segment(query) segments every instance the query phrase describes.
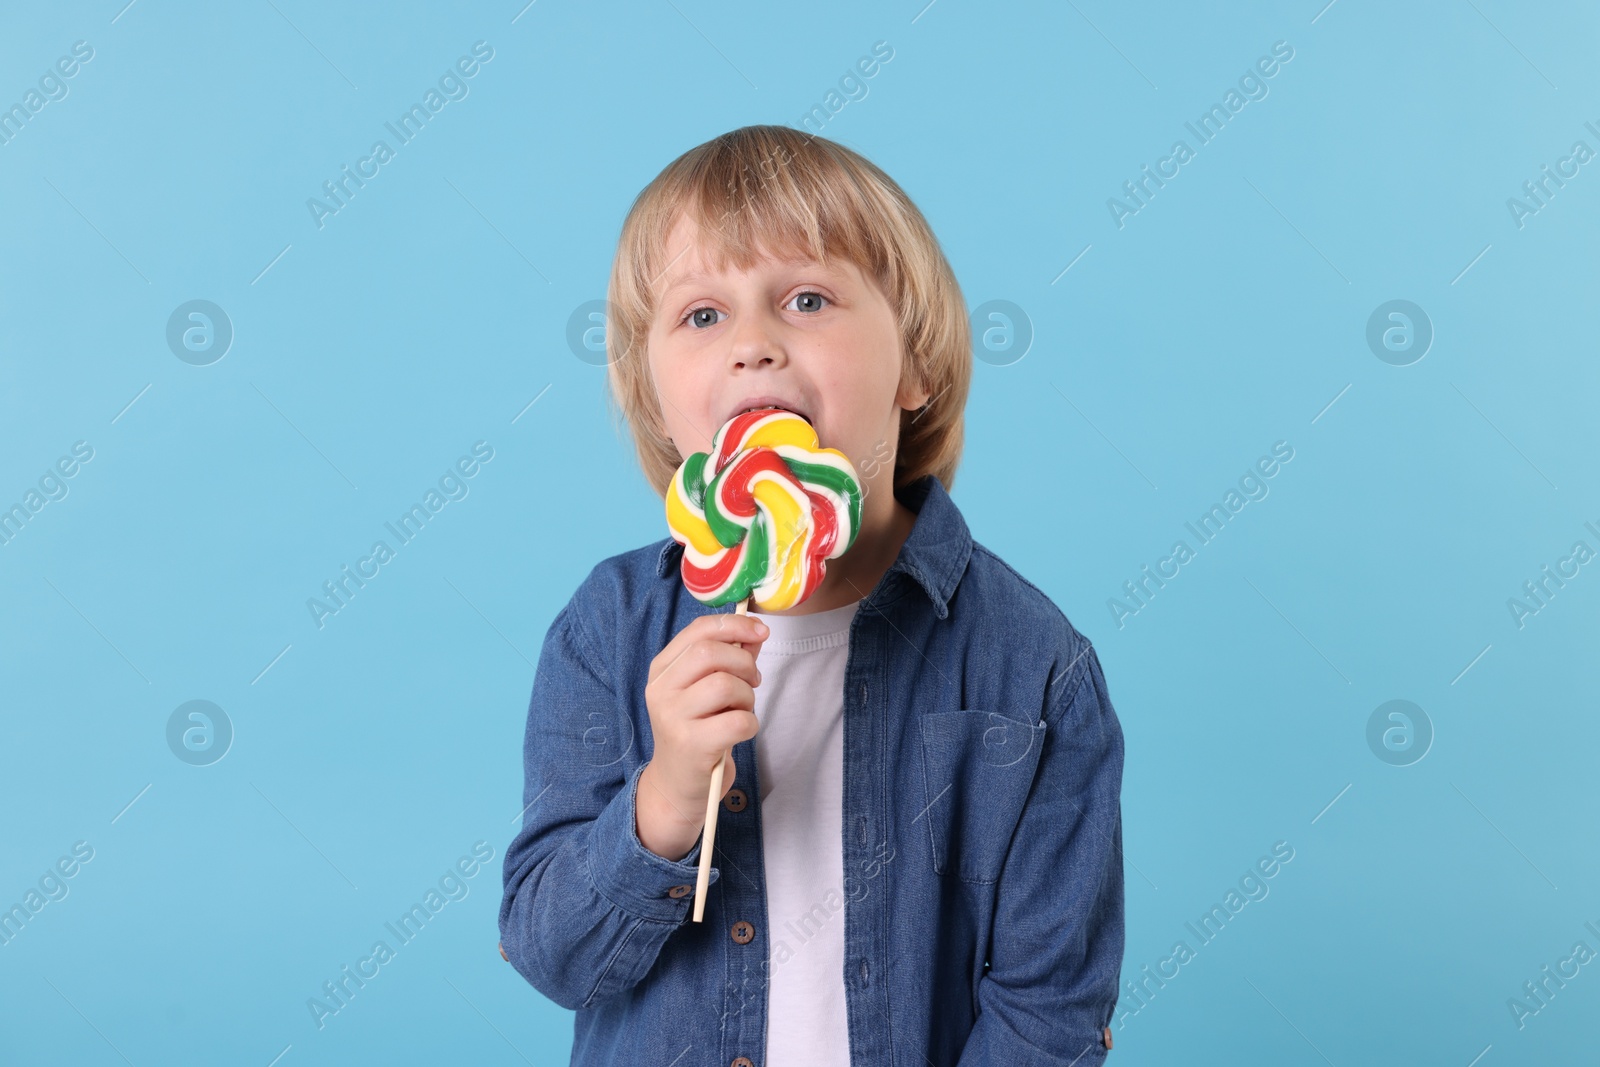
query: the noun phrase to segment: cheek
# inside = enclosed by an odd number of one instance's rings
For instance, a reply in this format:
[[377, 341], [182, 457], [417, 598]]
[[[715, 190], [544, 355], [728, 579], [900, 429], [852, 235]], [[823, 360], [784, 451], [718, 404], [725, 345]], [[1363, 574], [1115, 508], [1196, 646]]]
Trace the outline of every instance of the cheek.
[[704, 370], [692, 360], [677, 361], [668, 353], [657, 353], [653, 354], [649, 361], [652, 388], [659, 408], [662, 425], [667, 435], [683, 456], [699, 451], [707, 451], [717, 426], [709, 424], [716, 418], [709, 410], [711, 389]]
[[671, 387], [675, 377], [668, 368], [664, 359], [657, 354], [656, 346], [651, 343], [646, 362], [649, 388], [659, 407], [662, 426], [675, 439], [678, 431], [677, 421], [678, 417], [670, 401], [676, 401]]
[[822, 446], [842, 450], [856, 462], [859, 473], [872, 474], [871, 462], [874, 456], [881, 460], [895, 445], [892, 416], [886, 419], [886, 408], [868, 389], [852, 390], [845, 402], [836, 405], [826, 427], [818, 427]]

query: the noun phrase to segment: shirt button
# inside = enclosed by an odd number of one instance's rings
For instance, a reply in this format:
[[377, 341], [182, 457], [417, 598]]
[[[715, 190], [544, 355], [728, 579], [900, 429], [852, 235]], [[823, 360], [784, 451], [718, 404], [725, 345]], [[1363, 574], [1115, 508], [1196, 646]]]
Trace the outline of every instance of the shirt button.
[[1103, 1029], [1103, 1047], [1109, 1050], [1113, 1047], [1111, 1028], [1107, 1027]]
[[747, 944], [753, 939], [755, 932], [752, 923], [741, 921], [734, 924], [731, 929], [732, 940], [740, 944]]
[[740, 1056], [731, 1061], [731, 1067], [754, 1067], [753, 1063], [748, 1057]]
[[747, 795], [741, 790], [735, 788], [730, 790], [723, 800], [724, 805], [730, 812], [738, 812], [744, 810], [748, 802]]
[[671, 886], [668, 891], [669, 898], [678, 899], [688, 895], [692, 890], [692, 886], [685, 884]]
[[498, 945], [499, 953], [505, 961], [509, 962], [509, 958], [504, 950], [503, 943]]

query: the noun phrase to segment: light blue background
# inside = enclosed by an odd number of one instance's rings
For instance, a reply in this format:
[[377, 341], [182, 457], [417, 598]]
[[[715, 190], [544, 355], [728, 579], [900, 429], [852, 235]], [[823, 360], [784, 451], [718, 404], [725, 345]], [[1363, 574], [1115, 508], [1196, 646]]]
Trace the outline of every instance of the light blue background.
[[[822, 130], [879, 162], [922, 206], [973, 306], [1006, 299], [1025, 309], [1035, 338], [1020, 362], [976, 364], [956, 499], [976, 535], [1047, 592], [1096, 646], [1126, 735], [1127, 979], [1158, 961], [1276, 840], [1296, 849], [1270, 888], [1118, 1029], [1111, 1063], [1502, 1064], [1576, 1063], [1600, 1035], [1600, 966], [1588, 966], [1519, 1031], [1505, 1002], [1600, 923], [1595, 706], [1600, 564], [1590, 563], [1519, 630], [1505, 602], [1600, 524], [1595, 418], [1600, 162], [1591, 162], [1520, 229], [1505, 202], [1600, 123], [1593, 6], [1509, 2], [1142, 5], [814, 4], [758, 11], [732, 2], [320, 5], [294, 0], [215, 5], [113, 0], [0, 15], [0, 105], [16, 101], [79, 39], [95, 55], [0, 153], [0, 507], [16, 502], [80, 439], [95, 455], [0, 553], [1, 907], [82, 839], [96, 855], [0, 954], [0, 1063], [567, 1063], [571, 1023], [495, 953], [500, 862], [521, 806], [521, 738], [537, 652], [552, 617], [598, 559], [664, 536], [662, 514], [603, 398], [603, 369], [577, 359], [564, 338], [572, 310], [600, 295], [630, 198], [673, 156], [733, 126], [798, 122], [879, 39], [895, 56]], [[480, 839], [494, 847], [491, 865], [320, 1032], [305, 1003]], [[480, 439], [495, 451], [469, 487], [320, 631], [304, 605]], [[1280, 439], [1295, 459], [1139, 613], [1118, 628], [1106, 604]], [[305, 205], [479, 39], [495, 58], [321, 230]], [[1279, 39], [1295, 58], [1121, 230], [1105, 202], [1157, 157]], [[226, 758], [205, 768], [179, 762], [164, 739], [172, 710], [194, 698], [220, 704], [237, 732]], [[1391, 298], [1419, 303], [1436, 331], [1425, 359], [1392, 367], [1366, 347], [1367, 316]], [[1420, 763], [1388, 766], [1367, 747], [1367, 718], [1391, 698], [1422, 706], [1437, 735]], [[166, 346], [167, 317], [192, 298], [223, 306], [236, 336], [219, 363], [192, 367]]]

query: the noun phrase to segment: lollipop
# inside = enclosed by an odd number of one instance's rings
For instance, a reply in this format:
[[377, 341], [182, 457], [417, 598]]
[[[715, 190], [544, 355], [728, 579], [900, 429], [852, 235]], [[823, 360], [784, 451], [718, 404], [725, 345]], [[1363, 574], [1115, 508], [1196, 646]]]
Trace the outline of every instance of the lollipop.
[[798, 605], [816, 590], [824, 575], [826, 560], [843, 555], [859, 533], [862, 493], [850, 460], [838, 450], [819, 448], [816, 432], [803, 417], [780, 409], [750, 411], [728, 420], [713, 437], [711, 453], [694, 453], [680, 465], [666, 494], [666, 514], [672, 537], [683, 545], [682, 576], [688, 592], [710, 607], [752, 598], [761, 611], [781, 611]]
[[[820, 448], [815, 429], [801, 416], [779, 408], [737, 414], [716, 431], [710, 453], [694, 453], [680, 465], [666, 493], [666, 514], [672, 537], [684, 546], [681, 572], [687, 590], [701, 602], [713, 607], [735, 602], [737, 613], [744, 614], [751, 599], [764, 611], [781, 611], [798, 605], [815, 591], [824, 577], [826, 561], [841, 555], [851, 546], [860, 529], [862, 491], [850, 460], [838, 450]], [[726, 756], [712, 770], [694, 904], [694, 921], [702, 921]]]

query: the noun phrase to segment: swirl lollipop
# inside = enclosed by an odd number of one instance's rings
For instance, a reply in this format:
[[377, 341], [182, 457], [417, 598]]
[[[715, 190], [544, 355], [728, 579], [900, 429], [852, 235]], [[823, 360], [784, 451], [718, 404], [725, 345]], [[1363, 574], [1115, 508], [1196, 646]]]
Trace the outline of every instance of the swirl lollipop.
[[743, 413], [727, 421], [714, 436], [711, 453], [693, 453], [677, 470], [666, 496], [666, 514], [672, 537], [683, 545], [682, 576], [688, 591], [708, 607], [751, 599], [764, 611], [782, 611], [800, 604], [820, 586], [827, 560], [844, 554], [859, 533], [862, 492], [849, 459], [838, 450], [819, 448], [816, 432], [804, 418], [788, 411], [773, 409]]
[[[693, 453], [678, 468], [666, 494], [666, 515], [672, 537], [684, 546], [681, 573], [688, 592], [709, 607], [736, 602], [736, 613], [745, 614], [751, 599], [764, 611], [781, 611], [798, 605], [815, 591], [824, 577], [826, 561], [841, 555], [852, 545], [860, 529], [862, 492], [852, 464], [841, 451], [820, 448], [815, 429], [803, 417], [783, 409], [745, 412], [727, 421], [713, 437], [711, 453]], [[702, 921], [726, 756], [712, 770], [694, 904], [694, 921]]]

